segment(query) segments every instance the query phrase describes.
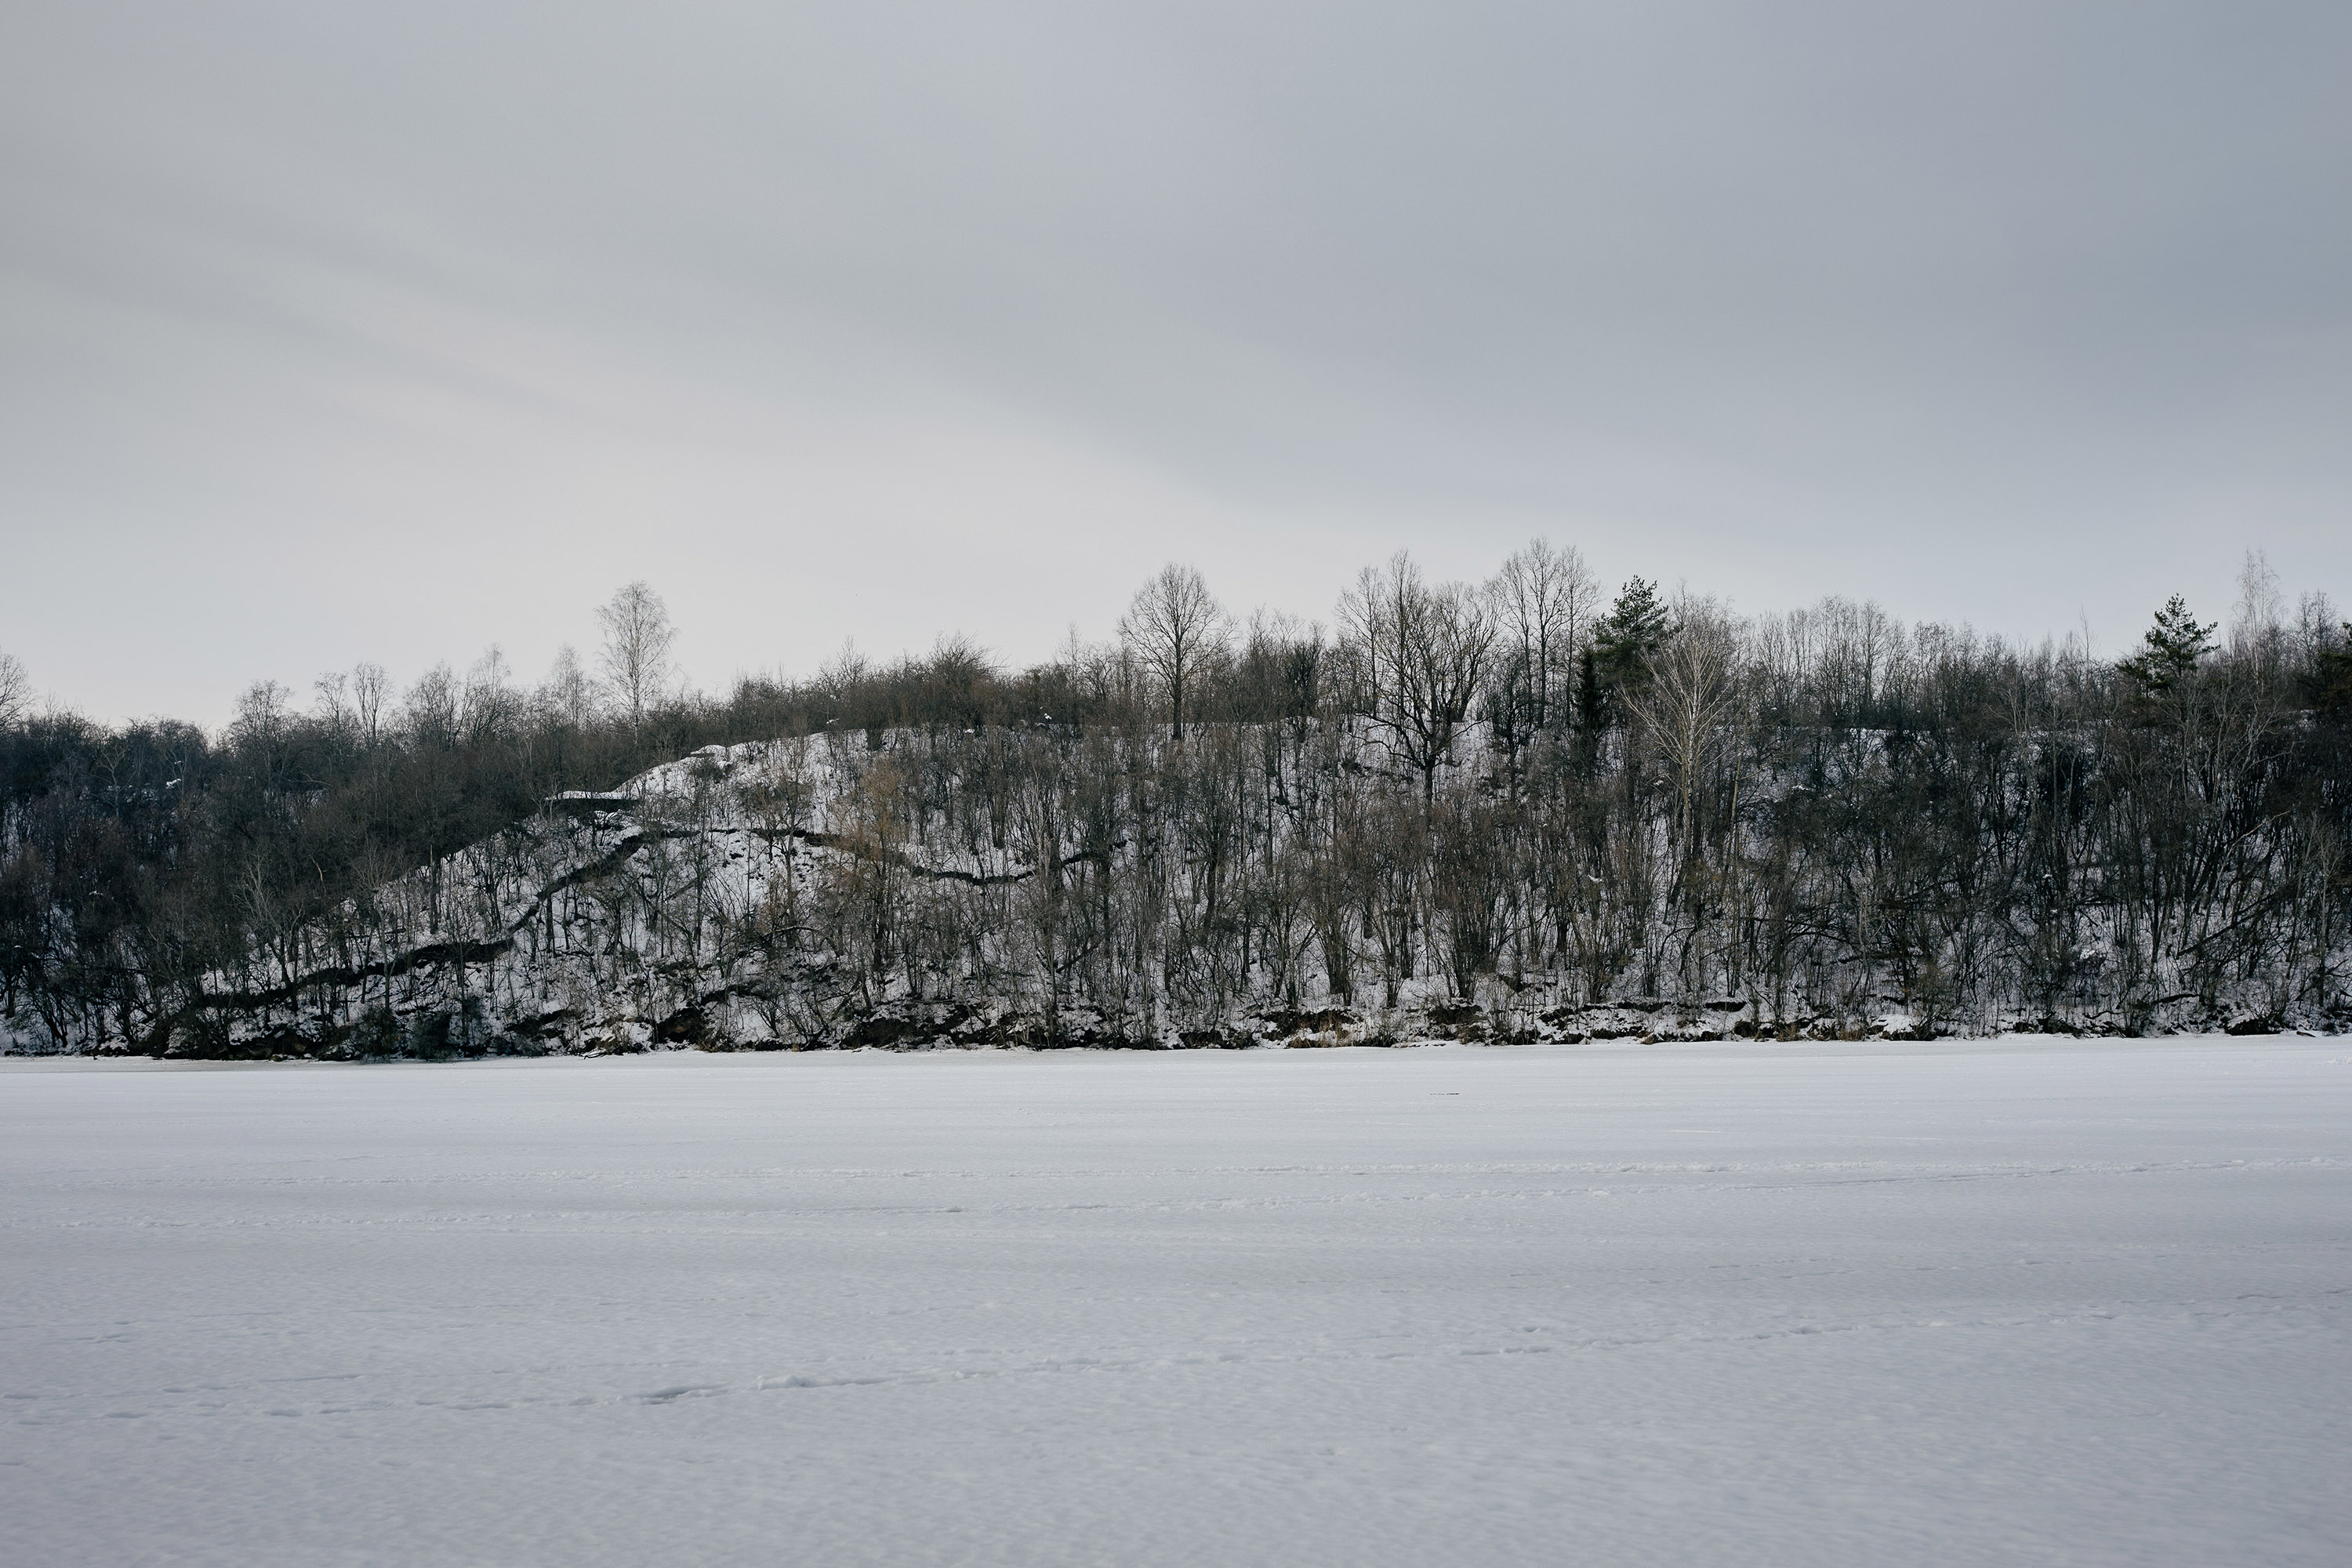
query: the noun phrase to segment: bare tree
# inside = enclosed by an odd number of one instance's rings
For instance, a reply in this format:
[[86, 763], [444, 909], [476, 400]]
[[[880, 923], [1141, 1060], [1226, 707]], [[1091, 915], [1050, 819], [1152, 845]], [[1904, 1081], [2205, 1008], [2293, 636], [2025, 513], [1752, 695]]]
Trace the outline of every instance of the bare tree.
[[642, 578], [621, 588], [597, 614], [605, 632], [601, 660], [617, 704], [625, 710], [633, 724], [642, 723], [647, 706], [660, 697], [667, 672], [668, 654], [676, 635], [661, 597]]
[[352, 714], [347, 702], [349, 677], [341, 671], [328, 671], [314, 679], [315, 706], [320, 721], [329, 732], [340, 737], [348, 736], [352, 726]]
[[404, 696], [403, 720], [409, 737], [419, 744], [439, 747], [454, 746], [459, 738], [460, 687], [457, 678], [446, 662], [441, 662], [424, 673]]
[[1858, 604], [1833, 595], [1824, 599], [1811, 612], [1817, 637], [1816, 679], [1832, 700], [1832, 713], [1843, 722], [1857, 727], [1868, 725], [1890, 682], [1897, 679], [1908, 645], [1907, 631], [1874, 600]]
[[1576, 547], [1557, 548], [1538, 537], [1507, 558], [1485, 590], [1496, 617], [1498, 640], [1516, 670], [1528, 725], [1538, 730], [1557, 721], [1575, 657], [1589, 636], [1597, 609], [1597, 586]]
[[365, 744], [372, 748], [378, 742], [384, 702], [389, 688], [388, 672], [382, 666], [370, 661], [362, 661], [352, 670], [352, 693], [359, 730]]
[[1451, 756], [1452, 744], [1486, 682], [1494, 638], [1494, 623], [1481, 597], [1461, 583], [1429, 586], [1407, 553], [1400, 552], [1384, 573], [1367, 568], [1340, 603], [1339, 615], [1365, 710], [1373, 722], [1387, 731], [1395, 752], [1423, 774], [1424, 805], [1433, 803], [1435, 769]]
[[2229, 627], [2229, 648], [2259, 673], [2275, 678], [2284, 663], [2288, 647], [2284, 619], [2284, 599], [2277, 574], [2262, 551], [2247, 551], [2239, 578], [2240, 598]]
[[30, 698], [29, 676], [21, 661], [11, 654], [0, 653], [0, 725], [13, 722], [28, 704]]
[[1207, 661], [1223, 647], [1223, 613], [1195, 568], [1171, 563], [1139, 591], [1118, 629], [1122, 641], [1150, 675], [1170, 695], [1172, 736], [1182, 737], [1185, 700]]
[[510, 667], [499, 645], [493, 642], [468, 672], [462, 693], [462, 724], [468, 741], [478, 743], [504, 732], [518, 716], [519, 700], [509, 683]]
[[556, 721], [575, 729], [584, 729], [594, 719], [596, 704], [593, 682], [581, 663], [575, 649], [568, 643], [561, 646], [547, 679], [539, 690], [537, 699], [540, 709]]
[[291, 717], [289, 689], [273, 679], [253, 682], [236, 700], [236, 716], [230, 728], [231, 740], [266, 744], [281, 740]]
[[267, 789], [274, 790], [285, 784], [294, 720], [290, 705], [292, 692], [281, 683], [272, 680], [255, 681], [237, 700], [236, 716], [225, 736], [228, 743], [251, 762]]
[[1629, 700], [1633, 715], [1675, 771], [1678, 836], [1686, 859], [1696, 852], [1696, 797], [1709, 754], [1725, 740], [1724, 729], [1736, 709], [1740, 651], [1738, 630], [1715, 605], [1685, 605], [1678, 618], [1679, 635], [1652, 660], [1650, 681]]

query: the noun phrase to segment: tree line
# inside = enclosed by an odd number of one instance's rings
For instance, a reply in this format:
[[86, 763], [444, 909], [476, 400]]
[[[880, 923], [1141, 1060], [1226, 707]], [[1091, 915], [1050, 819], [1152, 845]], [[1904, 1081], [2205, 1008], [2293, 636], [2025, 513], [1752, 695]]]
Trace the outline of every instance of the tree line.
[[[440, 666], [399, 692], [373, 664], [320, 679], [309, 699], [258, 682], [220, 733], [166, 721], [114, 725], [28, 707], [23, 665], [0, 655], [0, 1021], [22, 1047], [185, 1049], [269, 964], [369, 910], [375, 890], [550, 813], [563, 791], [600, 791], [710, 744], [788, 741], [834, 758], [820, 833], [795, 816], [777, 842], [826, 845], [822, 863], [771, 885], [791, 907], [611, 914], [635, 942], [683, 944], [666, 1012], [718, 987], [761, 1002], [785, 1043], [842, 1043], [914, 1006], [992, 1006], [1035, 1040], [1225, 1037], [1234, 1018], [1276, 1012], [1503, 1020], [1629, 1004], [1738, 1015], [1748, 1030], [1852, 1030], [1891, 1012], [1918, 1030], [2342, 1025], [2352, 916], [2352, 629], [2315, 594], [2290, 607], [2266, 567], [2251, 559], [2226, 632], [2173, 599], [2120, 660], [2071, 639], [2029, 647], [1842, 600], [1754, 617], [1637, 579], [1604, 592], [1574, 551], [1535, 542], [1481, 584], [1432, 582], [1407, 555], [1359, 574], [1324, 626], [1267, 613], [1229, 616], [1195, 570], [1171, 564], [1138, 592], [1110, 640], [1011, 670], [961, 637], [891, 662], [845, 653], [805, 679], [747, 679], [717, 696], [684, 689], [670, 671], [673, 628], [657, 594], [633, 583], [604, 607], [594, 668], [567, 649], [542, 682], [521, 686], [495, 646], [463, 674]], [[1019, 877], [925, 876], [925, 866], [1015, 862]], [[320, 1003], [316, 1039], [352, 1027], [347, 1002]]]

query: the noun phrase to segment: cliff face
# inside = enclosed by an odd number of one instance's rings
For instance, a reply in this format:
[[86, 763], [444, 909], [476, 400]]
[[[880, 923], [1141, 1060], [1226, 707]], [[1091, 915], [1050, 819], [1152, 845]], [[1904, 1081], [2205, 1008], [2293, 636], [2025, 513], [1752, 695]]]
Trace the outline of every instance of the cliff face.
[[[609, 793], [571, 792], [550, 800], [539, 816], [463, 852], [392, 881], [279, 951], [262, 951], [244, 973], [218, 975], [168, 1048], [199, 1054], [366, 1056], [635, 1050], [660, 1044], [765, 1047], [835, 1045], [843, 1034], [841, 967], [803, 914], [864, 858], [832, 828], [843, 792], [866, 768], [835, 765], [844, 748], [821, 740], [714, 748], [654, 769]], [[970, 867], [929, 867], [900, 851], [882, 863], [905, 879], [981, 875]], [[1002, 865], [995, 874], [1019, 876], [1026, 867]]]

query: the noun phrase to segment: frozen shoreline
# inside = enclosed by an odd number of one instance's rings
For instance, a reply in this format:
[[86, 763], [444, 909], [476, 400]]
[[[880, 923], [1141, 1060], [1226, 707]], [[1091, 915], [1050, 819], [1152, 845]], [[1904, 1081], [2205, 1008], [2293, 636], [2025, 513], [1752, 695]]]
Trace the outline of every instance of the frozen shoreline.
[[1983, 1040], [1135, 1053], [1013, 1051], [653, 1056], [383, 1065], [0, 1059], [0, 1459], [17, 1550], [42, 1563], [2322, 1563], [2341, 1560], [2352, 1522], [2339, 1472], [2352, 1428], [2352, 1048], [2336, 1037], [2020, 1037]]
[[[445, 1062], [409, 1058], [225, 1059], [82, 1053], [0, 1053], [0, 1072], [359, 1070], [390, 1068], [582, 1068], [751, 1066], [831, 1058], [875, 1060], [967, 1059], [1145, 1059], [1238, 1054], [1211, 1047], [1159, 1052], [1120, 1047], [987, 1046], [920, 1048], [835, 1047], [809, 1050], [706, 1050], [686, 1046], [595, 1055], [489, 1056]], [[1713, 1056], [1769, 1060], [1829, 1056], [1982, 1055], [2015, 1050], [2039, 1053], [2121, 1051], [2287, 1041], [2336, 1042], [2352, 1049], [2352, 1035], [2289, 1028], [2260, 1037], [2195, 1034], [2069, 1036], [2015, 1032], [1991, 1036], [1950, 1035], [1927, 1040], [1870, 1037], [1858, 1039], [1644, 1039], [1633, 1037], [1569, 1043], [1466, 1043], [1442, 1039], [1403, 1041], [1391, 1046], [1316, 1047], [1299, 1053], [1303, 1057], [1375, 1058], [1413, 1053]], [[1250, 1055], [1283, 1052], [1281, 1046], [1249, 1047]]]

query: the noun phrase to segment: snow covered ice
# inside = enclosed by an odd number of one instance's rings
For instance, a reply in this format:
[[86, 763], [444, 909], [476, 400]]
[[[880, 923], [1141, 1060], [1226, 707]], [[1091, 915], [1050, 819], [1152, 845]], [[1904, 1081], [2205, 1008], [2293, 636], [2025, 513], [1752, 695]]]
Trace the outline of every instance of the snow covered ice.
[[189, 1068], [55, 1059], [0, 1066], [0, 1474], [8, 1559], [27, 1564], [2338, 1563], [2351, 1560], [2352, 1045], [2325, 1038], [2211, 1039], [1087, 1054], [709, 1056], [362, 1067]]

